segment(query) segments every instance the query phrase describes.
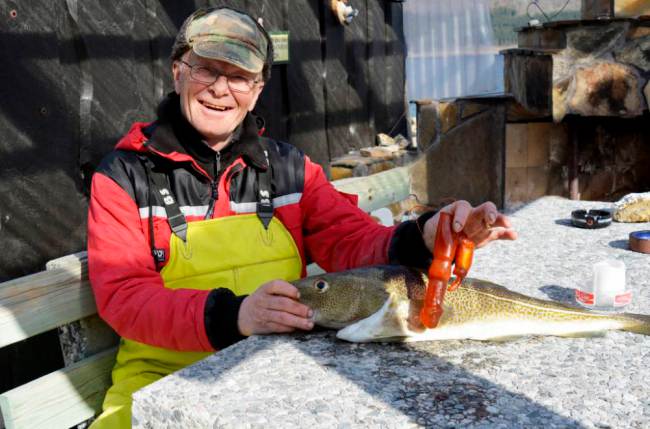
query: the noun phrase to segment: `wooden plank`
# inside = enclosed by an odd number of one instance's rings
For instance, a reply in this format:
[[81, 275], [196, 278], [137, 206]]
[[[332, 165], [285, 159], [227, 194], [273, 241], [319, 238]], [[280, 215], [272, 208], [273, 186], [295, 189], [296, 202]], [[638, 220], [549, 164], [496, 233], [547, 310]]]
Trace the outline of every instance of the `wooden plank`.
[[[65, 366], [68, 366], [76, 362], [100, 352], [116, 346], [119, 341], [119, 337], [97, 314], [60, 326], [58, 331], [60, 344], [63, 355]], [[82, 267], [87, 263], [87, 251], [81, 252], [65, 256], [46, 262], [46, 270]]]
[[354, 114], [353, 109], [361, 103], [356, 97], [356, 103], [352, 101], [354, 89], [349, 83], [353, 79], [347, 66], [348, 52], [351, 48], [348, 41], [352, 36], [349, 26], [343, 27], [332, 12], [328, 1], [323, 1], [322, 6], [325, 40], [325, 53], [324, 64], [326, 77], [325, 82], [326, 129], [329, 152], [331, 157], [335, 158], [346, 154], [349, 150], [368, 146], [369, 142], [361, 140], [359, 134], [351, 132], [355, 124], [350, 120]]
[[369, 99], [368, 103], [370, 124], [373, 135], [380, 133], [388, 133], [392, 125], [388, 120], [388, 110], [386, 100], [386, 93], [389, 89], [386, 84], [387, 80], [386, 65], [386, 30], [385, 17], [382, 0], [368, 0], [368, 69]]
[[383, 131], [393, 136], [400, 134], [407, 136], [407, 122], [405, 114], [407, 110], [405, 90], [405, 49], [406, 43], [403, 28], [403, 19], [402, 8], [403, 2], [383, 2], [385, 24], [385, 67], [384, 71], [386, 92], [384, 101], [387, 109], [387, 125], [390, 131]]
[[115, 361], [116, 349], [110, 349], [73, 365], [42, 377], [0, 395], [0, 405], [7, 429], [34, 428], [68, 428], [92, 417], [97, 414], [100, 409], [106, 391], [111, 384], [111, 371]]
[[351, 146], [346, 149], [359, 149], [374, 144], [375, 136], [369, 125], [369, 107], [370, 101], [369, 97], [368, 46], [369, 41], [368, 26], [368, 2], [373, 0], [354, 1], [353, 7], [358, 9], [358, 14], [347, 27], [345, 32], [346, 44], [346, 69], [348, 73], [347, 110], [344, 124], [348, 126], [348, 131], [353, 142], [359, 142], [360, 146]]
[[[286, 65], [281, 64], [272, 66], [270, 81], [266, 82], [262, 93], [253, 112], [264, 118], [266, 130], [265, 136], [284, 141], [288, 140], [288, 128], [289, 106], [287, 99]], [[268, 31], [287, 31], [286, 18], [288, 9], [287, 0], [258, 0], [254, 5], [250, 5], [248, 10], [255, 19], [262, 19], [263, 26]], [[290, 52], [290, 56], [294, 53]]]
[[77, 266], [72, 266], [41, 272], [11, 280], [0, 284], [0, 348], [28, 338], [51, 329], [96, 313], [96, 308], [94, 299], [87, 275], [87, 264], [84, 262]]
[[319, 23], [322, 0], [307, 0], [303, 1], [291, 1], [291, 11], [287, 17], [290, 36], [289, 40], [290, 60], [286, 66], [287, 74], [289, 113], [289, 142], [302, 150], [314, 161], [318, 163], [327, 171], [329, 167], [330, 157], [327, 141], [325, 118], [324, 67], [322, 60], [321, 35]]
[[364, 211], [369, 212], [406, 199], [410, 194], [410, 178], [409, 167], [399, 167], [368, 176], [342, 179], [337, 181], [333, 181], [332, 185], [338, 190], [346, 193], [358, 195], [359, 198], [358, 205]]

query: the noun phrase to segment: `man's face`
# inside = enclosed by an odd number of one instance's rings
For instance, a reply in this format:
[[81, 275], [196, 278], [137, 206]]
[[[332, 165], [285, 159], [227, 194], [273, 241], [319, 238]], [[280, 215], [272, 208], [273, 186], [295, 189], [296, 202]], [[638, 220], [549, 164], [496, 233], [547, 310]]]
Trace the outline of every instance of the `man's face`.
[[[190, 74], [190, 67], [180, 61], [174, 61], [172, 68], [175, 91], [180, 95], [181, 109], [184, 116], [207, 141], [211, 146], [228, 141], [234, 130], [243, 120], [247, 112], [254, 108], [263, 86], [261, 82], [254, 85], [250, 92], [246, 93], [232, 91], [229, 87], [225, 77], [219, 77], [213, 84], [207, 84], [193, 79]], [[254, 80], [261, 80], [260, 75], [248, 72], [236, 66], [217, 60], [200, 57], [190, 51], [181, 56], [181, 60], [193, 66], [198, 65], [212, 69], [229, 76], [240, 76]]]

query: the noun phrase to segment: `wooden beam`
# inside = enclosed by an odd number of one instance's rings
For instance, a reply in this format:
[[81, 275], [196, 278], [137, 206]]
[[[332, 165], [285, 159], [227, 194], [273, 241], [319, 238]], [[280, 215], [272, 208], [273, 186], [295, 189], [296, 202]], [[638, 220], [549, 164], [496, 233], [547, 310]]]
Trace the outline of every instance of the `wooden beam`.
[[410, 193], [410, 176], [408, 167], [399, 167], [368, 176], [343, 179], [331, 182], [335, 188], [342, 192], [358, 195], [359, 198], [358, 205], [364, 211], [369, 212], [406, 199]]
[[111, 371], [115, 361], [116, 349], [110, 349], [74, 364], [61, 370], [54, 372], [11, 390], [0, 395], [0, 406], [5, 423], [7, 429], [38, 428], [68, 428], [76, 425], [94, 416], [100, 411], [104, 396], [106, 391], [111, 384]]
[[11, 280], [0, 284], [0, 348], [68, 323], [96, 313], [96, 307], [93, 295], [88, 281], [87, 264], [85, 260], [81, 264], [68, 266], [41, 272]]

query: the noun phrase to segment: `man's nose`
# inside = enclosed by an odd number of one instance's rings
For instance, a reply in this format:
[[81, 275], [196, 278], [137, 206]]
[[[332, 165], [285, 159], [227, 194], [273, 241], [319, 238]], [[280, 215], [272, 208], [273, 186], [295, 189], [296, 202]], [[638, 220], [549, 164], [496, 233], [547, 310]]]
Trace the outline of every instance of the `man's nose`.
[[221, 94], [221, 95], [229, 93], [229, 88], [227, 78], [225, 75], [219, 75], [215, 81], [210, 85], [210, 89], [214, 91], [217, 94]]

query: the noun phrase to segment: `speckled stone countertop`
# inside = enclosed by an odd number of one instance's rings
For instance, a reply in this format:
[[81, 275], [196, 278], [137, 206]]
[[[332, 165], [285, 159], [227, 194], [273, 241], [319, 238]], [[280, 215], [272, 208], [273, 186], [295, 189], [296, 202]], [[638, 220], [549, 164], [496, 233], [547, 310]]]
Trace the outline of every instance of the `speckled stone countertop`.
[[[507, 342], [452, 341], [405, 344], [351, 344], [336, 339], [331, 331], [306, 334], [251, 337], [135, 393], [133, 421], [135, 428], [270, 428], [341, 428], [364, 427], [407, 428], [411, 427], [542, 428], [643, 428], [650, 427], [650, 337], [621, 332], [609, 332], [604, 337], [588, 338], [530, 337]], [[609, 257], [625, 261], [633, 301], [624, 311], [650, 314], [650, 256], [626, 250], [629, 231], [650, 229], [650, 224], [614, 224], [602, 230], [587, 230], [570, 227], [571, 210], [611, 207], [611, 203], [581, 202], [546, 196], [510, 214], [520, 237], [516, 242], [495, 243], [476, 252], [471, 275], [493, 281], [535, 297], [573, 303], [573, 287], [590, 281], [592, 264]]]

